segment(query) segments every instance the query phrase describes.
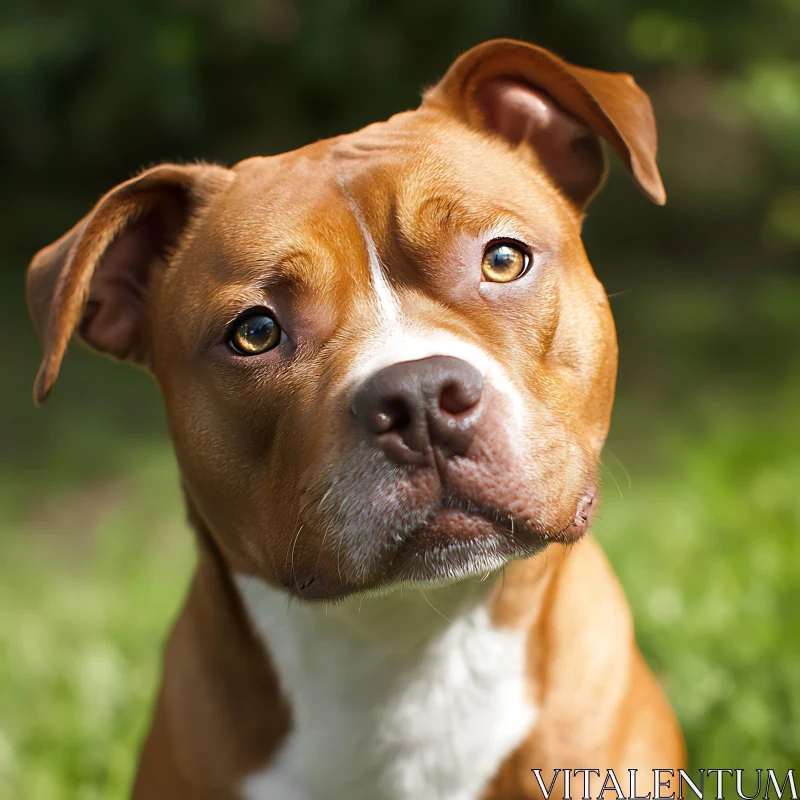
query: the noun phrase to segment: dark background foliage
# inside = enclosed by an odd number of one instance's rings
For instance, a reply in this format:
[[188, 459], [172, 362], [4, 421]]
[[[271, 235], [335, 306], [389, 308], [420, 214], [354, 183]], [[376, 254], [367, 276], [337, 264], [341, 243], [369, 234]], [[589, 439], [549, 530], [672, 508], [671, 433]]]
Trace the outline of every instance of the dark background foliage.
[[606, 457], [605, 512], [596, 529], [631, 597], [642, 646], [678, 709], [696, 766], [796, 766], [800, 748], [800, 513], [796, 499], [800, 470], [800, 269], [800, 2], [796, 0], [546, 0], [523, 3], [510, 0], [256, 0], [140, 2], [7, 0], [0, 6], [0, 356], [4, 368], [0, 420], [0, 796], [28, 798], [115, 797], [124, 793], [155, 679], [158, 644], [178, 604], [192, 560], [156, 392], [144, 376], [75, 350], [48, 407], [34, 412], [28, 399], [39, 350], [24, 313], [23, 274], [32, 253], [71, 227], [104, 191], [147, 165], [166, 160], [234, 161], [300, 146], [412, 107], [458, 53], [481, 40], [506, 35], [542, 44], [585, 66], [631, 72], [652, 97], [659, 123], [661, 165], [670, 202], [661, 210], [645, 202], [617, 167], [586, 222], [587, 249], [613, 301], [622, 352], [617, 410]]

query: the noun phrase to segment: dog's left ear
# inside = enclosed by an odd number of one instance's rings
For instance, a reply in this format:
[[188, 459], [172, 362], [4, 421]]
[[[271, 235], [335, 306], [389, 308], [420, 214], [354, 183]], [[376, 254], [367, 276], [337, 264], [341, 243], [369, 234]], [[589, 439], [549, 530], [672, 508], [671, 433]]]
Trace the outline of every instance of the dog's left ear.
[[38, 404], [44, 401], [56, 380], [68, 344], [75, 332], [93, 349], [120, 359], [147, 365], [150, 346], [147, 321], [147, 303], [156, 274], [166, 267], [188, 224], [219, 188], [227, 186], [233, 175], [225, 168], [207, 165], [163, 165], [149, 170], [109, 191], [88, 215], [57, 241], [37, 253], [28, 269], [26, 285], [29, 311], [44, 346], [44, 355], [34, 386], [34, 401]]
[[513, 40], [494, 40], [472, 48], [454, 63], [440, 82], [426, 93], [423, 105], [439, 107], [454, 113], [472, 127], [497, 133], [513, 144], [527, 143], [532, 147], [551, 179], [578, 208], [583, 209], [603, 183], [607, 167], [599, 137], [608, 141], [620, 156], [639, 187], [648, 198], [660, 205], [667, 199], [656, 163], [657, 140], [654, 115], [648, 97], [627, 74], [602, 72], [569, 64], [545, 49]]

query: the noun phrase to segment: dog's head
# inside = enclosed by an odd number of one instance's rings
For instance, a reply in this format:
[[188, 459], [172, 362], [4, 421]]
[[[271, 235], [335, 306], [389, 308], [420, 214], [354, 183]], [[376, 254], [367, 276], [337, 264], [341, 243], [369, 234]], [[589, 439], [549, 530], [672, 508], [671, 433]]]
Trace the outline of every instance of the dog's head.
[[656, 135], [650, 102], [629, 76], [574, 67], [532, 45], [502, 39], [479, 46], [460, 57], [415, 111], [284, 155], [247, 159], [230, 169], [205, 165], [156, 167], [110, 191], [76, 227], [36, 256], [28, 272], [28, 302], [46, 349], [34, 392], [40, 403], [51, 389], [73, 332], [98, 351], [139, 363], [153, 372], [163, 396], [189, 503], [229, 563], [308, 598], [335, 597], [400, 581], [436, 581], [492, 571], [511, 558], [533, 554], [552, 541], [569, 541], [584, 533], [595, 498], [597, 461], [609, 424], [616, 369], [616, 340], [607, 298], [586, 257], [579, 234], [585, 206], [601, 185], [606, 169], [600, 137], [616, 149], [642, 191], [658, 204], [665, 198], [655, 161]]

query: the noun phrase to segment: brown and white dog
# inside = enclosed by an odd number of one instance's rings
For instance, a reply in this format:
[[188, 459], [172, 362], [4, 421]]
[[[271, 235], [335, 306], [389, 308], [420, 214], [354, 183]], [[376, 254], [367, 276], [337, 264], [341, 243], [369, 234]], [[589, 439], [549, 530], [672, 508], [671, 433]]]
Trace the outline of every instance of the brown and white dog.
[[656, 165], [656, 131], [650, 102], [629, 76], [578, 68], [531, 44], [497, 39], [461, 56], [417, 108], [356, 132], [276, 156], [250, 158], [232, 167], [163, 165], [110, 190], [70, 232], [35, 256], [29, 270], [27, 299], [46, 352], [34, 389], [37, 403], [48, 396], [73, 333], [100, 352], [140, 364], [154, 375], [163, 396], [199, 554], [196, 576], [167, 646], [163, 679], [133, 793], [139, 799], [244, 797], [254, 800], [517, 800], [541, 796], [537, 768], [548, 785], [554, 769], [642, 770], [683, 767], [683, 743], [672, 713], [636, 646], [626, 600], [598, 546], [585, 535], [596, 500], [598, 458], [609, 426], [617, 359], [615, 332], [605, 292], [592, 271], [580, 239], [585, 207], [603, 182], [606, 167], [600, 139], [609, 141], [647, 197], [659, 204], [666, 198]]

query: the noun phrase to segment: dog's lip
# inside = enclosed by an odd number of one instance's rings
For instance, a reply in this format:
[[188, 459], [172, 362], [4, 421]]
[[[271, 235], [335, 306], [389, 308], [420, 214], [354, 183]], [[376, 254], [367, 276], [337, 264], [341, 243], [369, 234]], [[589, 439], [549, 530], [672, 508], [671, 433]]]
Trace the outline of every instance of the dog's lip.
[[373, 589], [387, 583], [402, 582], [438, 582], [469, 574], [491, 571], [516, 558], [531, 556], [545, 548], [549, 539], [543, 534], [511, 520], [491, 511], [479, 510], [470, 504], [450, 500], [434, 505], [429, 511], [425, 521], [402, 535], [387, 557], [382, 571], [364, 585], [353, 586], [328, 581], [311, 572], [301, 574], [281, 582], [286, 589], [307, 600], [337, 600], [353, 593]]
[[495, 565], [508, 560], [534, 554], [545, 547], [549, 541], [543, 533], [533, 531], [526, 526], [522, 537], [518, 523], [499, 519], [479, 510], [438, 504], [425, 521], [403, 536], [399, 545], [393, 552], [387, 566], [388, 578], [393, 579], [438, 580], [465, 569], [491, 563]]
[[594, 483], [585, 490], [578, 501], [573, 519], [560, 529], [546, 530], [492, 506], [481, 505], [451, 491], [445, 491], [441, 499], [428, 507], [424, 521], [395, 536], [392, 545], [386, 549], [382, 568], [366, 583], [355, 585], [328, 580], [313, 571], [305, 572], [281, 583], [293, 593], [308, 600], [335, 600], [386, 584], [408, 582], [436, 583], [482, 573], [487, 575], [512, 560], [534, 556], [553, 543], [570, 544], [581, 538], [587, 531], [597, 504], [597, 491]]
[[401, 552], [409, 547], [413, 548], [418, 542], [435, 544], [434, 539], [445, 538], [449, 542], [466, 542], [477, 536], [486, 535], [490, 533], [502, 536], [514, 536], [514, 526], [510, 521], [507, 526], [492, 518], [487, 514], [476, 510], [460, 507], [440, 504], [434, 507], [425, 522], [419, 525], [403, 537], [399, 550]]
[[560, 530], [548, 531], [492, 508], [483, 508], [457, 497], [450, 497], [434, 506], [425, 521], [403, 536], [389, 563], [389, 572], [393, 577], [410, 573], [431, 573], [430, 578], [440, 578], [443, 565], [454, 567], [453, 560], [462, 559], [466, 567], [469, 562], [491, 557], [496, 560], [507, 560], [534, 555], [553, 542], [568, 544], [579, 540], [589, 528], [596, 507], [597, 490], [593, 484], [585, 490], [578, 502], [574, 518]]
[[569, 541], [574, 541], [582, 537], [587, 531], [591, 524], [598, 505], [597, 501], [598, 495], [596, 486], [593, 486], [585, 491], [578, 503], [575, 515], [572, 521], [561, 531], [561, 535]]

